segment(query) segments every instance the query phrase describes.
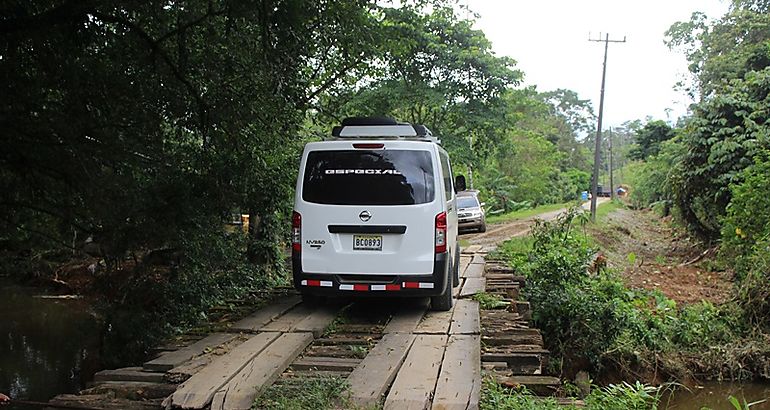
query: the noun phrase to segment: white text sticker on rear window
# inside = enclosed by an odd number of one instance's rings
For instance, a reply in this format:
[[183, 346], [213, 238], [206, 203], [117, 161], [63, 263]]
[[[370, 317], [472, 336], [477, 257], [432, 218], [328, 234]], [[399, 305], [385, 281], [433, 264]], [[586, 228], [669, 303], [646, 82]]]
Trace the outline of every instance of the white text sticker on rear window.
[[326, 175], [337, 175], [354, 174], [377, 175], [402, 175], [401, 171], [389, 169], [382, 170], [384, 169], [328, 169], [324, 171]]

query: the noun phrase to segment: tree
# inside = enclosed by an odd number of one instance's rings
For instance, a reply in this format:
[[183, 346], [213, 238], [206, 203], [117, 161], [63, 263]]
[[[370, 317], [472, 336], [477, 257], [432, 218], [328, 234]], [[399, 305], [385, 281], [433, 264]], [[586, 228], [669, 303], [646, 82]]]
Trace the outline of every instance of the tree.
[[675, 132], [671, 127], [663, 121], [648, 121], [636, 134], [636, 145], [630, 150], [629, 155], [631, 159], [643, 160], [650, 156], [657, 155], [660, 150], [661, 143], [675, 137]]
[[[119, 258], [128, 251], [178, 246], [191, 229], [215, 231], [236, 207], [254, 213], [253, 221], [267, 221], [287, 207], [293, 168], [291, 149], [307, 103], [328, 88], [369, 54], [376, 21], [369, 2], [320, 3], [307, 0], [238, 2], [223, 0], [161, 4], [153, 3], [120, 4], [104, 1], [63, 2], [37, 1], [6, 5], [2, 11], [0, 77], [5, 85], [0, 114], [4, 150], [0, 160], [0, 185], [6, 195], [0, 206], [5, 216], [3, 232], [25, 231], [65, 247], [93, 235], [110, 258]], [[264, 234], [275, 232], [282, 222], [277, 220], [254, 231]]]
[[770, 89], [770, 10], [766, 1], [735, 1], [729, 12], [719, 20], [709, 24], [702, 16], [696, 16], [688, 23], [676, 23], [669, 31], [669, 45], [684, 47], [691, 64], [690, 69], [699, 84], [701, 99], [693, 108], [693, 116], [685, 124], [682, 135], [685, 152], [677, 169], [678, 177], [675, 182], [674, 195], [683, 218], [694, 231], [707, 238], [714, 239], [718, 237], [722, 218], [732, 196], [729, 186], [740, 182], [741, 171], [753, 163], [756, 155], [768, 146], [768, 112]]
[[690, 62], [689, 69], [693, 77], [692, 84], [682, 85], [689, 94], [702, 100], [714, 94], [718, 88], [733, 80], [743, 78], [746, 73], [753, 70], [759, 70], [767, 66], [770, 61], [767, 56], [767, 42], [770, 31], [770, 6], [765, 0], [734, 0], [729, 12], [717, 21], [709, 23], [704, 13], [697, 12], [692, 14], [690, 21], [674, 23], [666, 32], [666, 42], [670, 49], [680, 49]]

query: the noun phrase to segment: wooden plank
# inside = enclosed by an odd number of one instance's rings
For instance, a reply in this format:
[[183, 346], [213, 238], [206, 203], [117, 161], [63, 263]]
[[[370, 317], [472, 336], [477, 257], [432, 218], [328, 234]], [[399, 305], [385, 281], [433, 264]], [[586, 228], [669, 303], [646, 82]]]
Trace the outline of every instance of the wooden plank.
[[229, 409], [247, 410], [251, 408], [254, 401], [260, 394], [276, 380], [312, 341], [314, 337], [309, 333], [303, 332], [301, 333], [290, 333], [282, 334], [279, 338], [260, 353], [241, 370], [221, 389], [217, 393], [211, 408], [212, 410]]
[[487, 253], [485, 254], [491, 253], [497, 250], [497, 246], [495, 245], [490, 245], [486, 246], [483, 246], [480, 252], [483, 253]]
[[326, 327], [336, 318], [341, 306], [334, 305], [312, 306], [304, 304], [300, 305], [289, 311], [263, 327], [262, 331], [293, 332], [312, 332], [315, 337], [320, 337]]
[[462, 252], [460, 253], [467, 254], [472, 254], [481, 250], [483, 246], [479, 245], [471, 245], [466, 248], [462, 249]]
[[474, 277], [472, 278], [467, 278], [463, 287], [460, 293], [460, 297], [469, 297], [474, 295], [478, 293], [484, 292], [486, 283], [485, 278], [481, 277], [480, 278]]
[[464, 277], [467, 278], [479, 278], [483, 276], [484, 270], [484, 266], [483, 264], [479, 264], [471, 263], [465, 271]]
[[479, 304], [477, 301], [468, 299], [462, 299], [457, 301], [452, 318], [449, 334], [479, 334], [481, 330], [479, 314]]
[[170, 370], [166, 374], [166, 380], [171, 383], [181, 383], [187, 380], [195, 374], [210, 364], [217, 356], [209, 355], [208, 354], [197, 357]]
[[321, 357], [315, 356], [311, 357], [306, 356], [296, 360], [290, 365], [291, 369], [299, 371], [306, 370], [315, 370], [324, 371], [328, 370], [335, 371], [353, 371], [363, 359], [356, 358]]
[[385, 335], [381, 341], [373, 348], [359, 365], [353, 371], [348, 378], [350, 397], [353, 403], [357, 406], [366, 408], [375, 406], [385, 393], [395, 378], [404, 361], [415, 338], [414, 335], [403, 333], [391, 333]]
[[473, 257], [465, 255], [460, 256], [460, 260], [459, 273], [461, 277], [465, 277], [464, 273], [470, 263]]
[[138, 382], [161, 383], [164, 381], [164, 373], [160, 372], [151, 372], [145, 371], [140, 367], [128, 367], [124, 368], [109, 370], [104, 370], [97, 372], [94, 376], [94, 382], [121, 381]]
[[477, 254], [473, 256], [471, 263], [472, 264], [480, 264], [484, 265], [485, 264], [485, 260], [484, 256]]
[[435, 389], [447, 340], [447, 335], [417, 335], [415, 340], [386, 398], [384, 408], [386, 410], [427, 409], [430, 405], [430, 401]]
[[443, 359], [432, 405], [433, 410], [464, 410], [470, 408], [478, 408], [478, 399], [481, 385], [480, 346], [480, 335], [451, 335], [449, 339]]
[[457, 304], [457, 299], [455, 299], [452, 308], [448, 311], [430, 311], [426, 313], [423, 319], [417, 327], [414, 332], [418, 334], [448, 334], [453, 314]]
[[[111, 394], [107, 393], [96, 395], [85, 395], [65, 394], [59, 395], [50, 400], [50, 407], [42, 407], [46, 408], [95, 409], [108, 410], [156, 410], [161, 407], [160, 399], [155, 400], [137, 401], [120, 398], [116, 398]], [[41, 408], [36, 406], [32, 408]]]
[[84, 395], [110, 394], [116, 398], [123, 398], [135, 400], [162, 399], [172, 394], [176, 389], [176, 385], [164, 383], [155, 383], [124, 381], [109, 381], [105, 382], [101, 382], [81, 391], [77, 394]]
[[240, 335], [226, 343], [220, 345], [213, 349], [209, 349], [205, 354], [202, 354], [166, 372], [165, 379], [167, 382], [179, 384], [187, 380], [193, 375], [207, 366], [216, 359], [230, 351], [236, 346], [247, 340], [248, 335]]
[[534, 375], [541, 374], [542, 370], [542, 357], [540, 354], [526, 353], [489, 353], [485, 352], [481, 357], [481, 360], [485, 362], [506, 362], [509, 370], [515, 375]]
[[537, 394], [544, 395], [550, 395], [554, 393], [561, 384], [560, 378], [549, 376], [529, 375], [527, 376], [496, 377], [496, 381], [506, 387], [514, 387], [525, 386], [530, 390]]
[[413, 332], [421, 321], [427, 310], [427, 304], [424, 304], [418, 307], [416, 306], [410, 306], [407, 308], [401, 309], [397, 309], [383, 331], [385, 334], [392, 333], [409, 333]]
[[465, 282], [465, 278], [461, 277], [460, 276], [458, 286], [454, 287], [453, 286], [452, 294], [453, 298], [457, 299]]
[[280, 333], [270, 332], [255, 335], [225, 355], [221, 357], [183, 383], [171, 397], [173, 406], [185, 409], [201, 409], [208, 405], [216, 392], [229, 381], [256, 356], [279, 338]]
[[259, 330], [266, 325], [288, 311], [301, 302], [300, 296], [290, 296], [290, 297], [273, 302], [235, 323], [229, 330], [243, 332], [254, 332]]
[[[383, 335], [367, 334], [363, 334], [361, 335], [357, 335], [357, 337], [338, 337], [318, 338], [313, 341], [314, 346], [327, 346], [350, 345], [369, 345], [370, 340], [375, 340], [379, 339]], [[330, 335], [333, 336], [338, 336], [336, 335]]]
[[163, 354], [155, 359], [143, 364], [145, 370], [165, 372], [179, 365], [220, 345], [228, 342], [237, 337], [239, 335], [223, 333], [213, 333], [189, 346], [181, 349]]
[[317, 306], [313, 312], [304, 319], [298, 322], [292, 329], [293, 332], [311, 332], [315, 338], [322, 336], [325, 330], [334, 320], [338, 315], [340, 310], [340, 306]]
[[264, 326], [261, 330], [273, 332], [290, 332], [298, 323], [306, 318], [313, 313], [314, 308], [306, 304], [300, 304], [282, 315], [275, 320]]

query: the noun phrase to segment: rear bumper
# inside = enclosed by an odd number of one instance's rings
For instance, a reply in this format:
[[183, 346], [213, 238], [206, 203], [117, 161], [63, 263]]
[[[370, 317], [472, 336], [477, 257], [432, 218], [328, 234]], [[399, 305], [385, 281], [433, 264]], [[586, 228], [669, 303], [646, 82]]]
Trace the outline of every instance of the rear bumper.
[[292, 257], [293, 283], [296, 289], [303, 293], [325, 296], [344, 295], [348, 296], [381, 297], [409, 297], [436, 296], [442, 294], [449, 278], [449, 253], [437, 254], [434, 258], [433, 274], [423, 275], [386, 275], [388, 280], [367, 281], [364, 275], [357, 275], [356, 281], [349, 279], [346, 275], [310, 273], [302, 271], [300, 254], [293, 252]]

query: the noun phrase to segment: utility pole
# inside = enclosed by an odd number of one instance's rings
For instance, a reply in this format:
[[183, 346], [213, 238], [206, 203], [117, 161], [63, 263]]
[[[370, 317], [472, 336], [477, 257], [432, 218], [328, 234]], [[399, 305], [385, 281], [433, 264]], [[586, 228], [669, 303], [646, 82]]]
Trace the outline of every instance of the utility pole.
[[[467, 189], [473, 190], [473, 166], [471, 161], [468, 165], [469, 188]], [[469, 148], [472, 156], [473, 150], [473, 137], [472, 132], [473, 131], [469, 132]]]
[[591, 189], [592, 193], [591, 205], [590, 209], [591, 213], [591, 221], [595, 221], [596, 217], [597, 199], [597, 189], [601, 157], [601, 139], [603, 112], [607, 62], [608, 44], [611, 42], [622, 43], [626, 42], [626, 37], [624, 36], [623, 40], [609, 40], [609, 34], [606, 34], [605, 39], [591, 39], [589, 34], [589, 41], [598, 42], [605, 42], [605, 47], [603, 68], [601, 88], [599, 113], [598, 118], [597, 134], [596, 136], [594, 158], [594, 176]]
[[612, 129], [610, 126], [609, 131], [608, 139], [609, 145], [609, 175], [610, 181], [611, 199], [615, 201], [615, 192], [613, 174], [613, 148], [612, 133]]

